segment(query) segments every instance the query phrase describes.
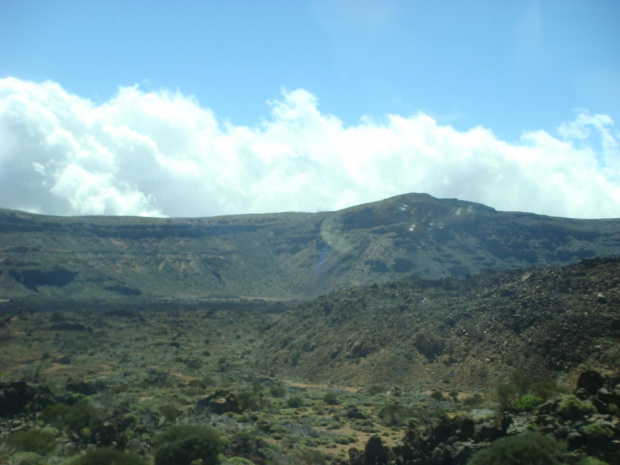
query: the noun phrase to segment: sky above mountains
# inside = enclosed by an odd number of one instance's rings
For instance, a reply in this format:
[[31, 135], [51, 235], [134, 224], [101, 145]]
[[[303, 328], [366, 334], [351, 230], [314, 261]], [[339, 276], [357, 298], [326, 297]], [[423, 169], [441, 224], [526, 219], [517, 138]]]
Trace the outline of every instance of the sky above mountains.
[[571, 217], [620, 217], [620, 136], [616, 123], [620, 117], [620, 5], [617, 1], [480, 1], [330, 0], [250, 2], [77, 1], [24, 0], [0, 2], [0, 207], [63, 215], [100, 214], [181, 216], [205, 216], [257, 212], [333, 210], [413, 191], [478, 202], [497, 208]]

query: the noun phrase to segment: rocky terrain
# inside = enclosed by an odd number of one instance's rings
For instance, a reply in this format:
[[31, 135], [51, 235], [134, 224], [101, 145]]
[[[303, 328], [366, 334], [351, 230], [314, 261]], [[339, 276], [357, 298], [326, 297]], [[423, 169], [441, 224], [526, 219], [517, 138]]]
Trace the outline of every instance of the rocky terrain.
[[604, 370], [617, 369], [620, 358], [620, 258], [602, 259], [585, 259], [574, 265], [554, 268], [534, 268], [484, 273], [474, 277], [441, 279], [433, 281], [411, 278], [387, 284], [353, 288], [325, 295], [302, 305], [282, 318], [267, 334], [261, 347], [262, 367], [275, 373], [323, 382], [334, 381], [361, 385], [371, 382], [395, 383], [432, 389], [466, 389], [495, 386], [511, 371], [518, 370], [534, 380], [575, 375], [586, 366]]
[[196, 219], [113, 218], [57, 218], [0, 210], [0, 465], [298, 465], [486, 465], [497, 464], [620, 465], [620, 220], [576, 220], [497, 211], [481, 205], [411, 194], [331, 213], [292, 213]]
[[619, 366], [620, 258], [596, 258], [565, 267], [492, 271], [472, 277], [426, 281], [416, 278], [337, 291], [296, 306], [267, 301], [205, 302], [74, 302], [17, 300], [0, 303], [0, 464], [10, 465], [76, 465], [119, 464], [190, 465], [195, 462], [246, 465], [328, 464], [333, 465], [477, 465], [506, 463], [501, 457], [521, 456], [520, 465], [545, 456], [546, 463], [573, 465], [620, 464], [620, 371]]
[[0, 209], [0, 299], [108, 301], [190, 301], [214, 299], [248, 299], [305, 300], [334, 290], [376, 283], [381, 284], [408, 276], [434, 279], [453, 276], [474, 275], [490, 269], [509, 269], [530, 266], [554, 266], [573, 263], [582, 258], [618, 255], [620, 250], [620, 219], [600, 220], [576, 220], [521, 213], [499, 212], [483, 205], [455, 200], [440, 200], [424, 194], [409, 194], [336, 212], [248, 215], [208, 218], [164, 219], [121, 217], [48, 217]]

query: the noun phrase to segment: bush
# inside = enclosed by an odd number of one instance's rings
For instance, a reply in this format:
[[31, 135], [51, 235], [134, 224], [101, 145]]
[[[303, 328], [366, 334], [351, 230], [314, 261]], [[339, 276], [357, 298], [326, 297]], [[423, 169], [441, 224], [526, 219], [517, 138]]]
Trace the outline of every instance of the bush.
[[323, 401], [329, 405], [336, 405], [340, 403], [337, 392], [332, 391], [325, 393], [325, 394], [322, 399]]
[[566, 418], [574, 418], [596, 412], [594, 405], [587, 401], [583, 401], [572, 395], [567, 395], [562, 398], [557, 410], [558, 414]]
[[273, 397], [283, 397], [286, 393], [286, 391], [284, 387], [280, 386], [273, 386], [271, 387], [270, 388], [270, 395]]
[[535, 409], [539, 404], [543, 403], [543, 399], [537, 396], [528, 394], [523, 396], [515, 402], [515, 408], [520, 411], [531, 411]]
[[287, 406], [290, 408], [298, 408], [303, 406], [303, 401], [300, 397], [294, 396], [296, 397], [292, 397], [287, 400]]
[[8, 444], [12, 447], [23, 452], [32, 452], [43, 455], [53, 451], [56, 447], [55, 436], [50, 432], [33, 429], [26, 431], [13, 433], [8, 440]]
[[44, 459], [39, 454], [32, 452], [19, 452], [21, 453], [14, 454], [11, 458], [11, 465], [45, 465], [46, 463]]
[[192, 461], [202, 460], [204, 465], [212, 465], [218, 463], [218, 456], [221, 446], [221, 441], [217, 433], [212, 429], [208, 427], [199, 425], [179, 425], [171, 428], [163, 432], [154, 439], [155, 451], [155, 465], [191, 465]]
[[543, 399], [543, 400], [547, 400], [559, 394], [564, 394], [568, 393], [568, 389], [565, 387], [558, 384], [556, 379], [551, 381], [545, 381], [537, 383], [533, 385], [531, 390], [533, 394]]
[[553, 438], [541, 435], [538, 433], [529, 432], [515, 436], [511, 436], [499, 439], [493, 442], [490, 447], [479, 451], [472, 456], [467, 465], [562, 465], [564, 462], [560, 459], [565, 448]]
[[263, 405], [263, 401], [262, 399], [255, 390], [244, 390], [237, 394], [236, 397], [239, 407], [242, 411], [249, 410], [256, 411], [261, 409]]
[[527, 394], [531, 385], [530, 381], [520, 372], [513, 372], [509, 377], [508, 382], [504, 384], [500, 384], [497, 388], [496, 392], [497, 392], [498, 399], [502, 408], [508, 408], [514, 405], [515, 402], [519, 397]]
[[72, 462], [72, 465], [144, 465], [148, 462], [136, 455], [128, 452], [116, 450], [108, 448], [89, 450], [85, 455], [79, 457], [76, 461]]
[[392, 403], [383, 407], [382, 407], [378, 414], [379, 419], [381, 424], [388, 427], [401, 425], [405, 420], [414, 416], [415, 412], [410, 408], [397, 403]]
[[593, 423], [586, 426], [582, 429], [583, 434], [593, 439], [605, 439], [603, 438], [611, 439], [614, 435], [613, 430], [599, 423]]
[[496, 391], [497, 397], [501, 407], [504, 408], [508, 408], [512, 406], [519, 395], [518, 389], [514, 385], [506, 383], [507, 384], [501, 384], [497, 386]]
[[607, 463], [592, 457], [586, 457], [578, 464], [582, 465], [607, 465]]
[[371, 385], [366, 388], [366, 392], [370, 395], [372, 396], [386, 392], [386, 388], [382, 386], [378, 385]]
[[443, 394], [441, 391], [435, 390], [430, 395], [431, 398], [437, 401], [442, 401], [443, 399]]
[[75, 432], [79, 432], [86, 428], [92, 431], [96, 430], [103, 424], [103, 419], [98, 409], [91, 405], [83, 402], [80, 402], [72, 406], [62, 404], [57, 404], [46, 408], [43, 412], [43, 417], [44, 421], [51, 423], [60, 428], [67, 428]]
[[158, 412], [165, 417], [166, 421], [172, 423], [182, 414], [181, 410], [171, 405], [167, 404], [166, 405], [162, 405], [157, 408]]

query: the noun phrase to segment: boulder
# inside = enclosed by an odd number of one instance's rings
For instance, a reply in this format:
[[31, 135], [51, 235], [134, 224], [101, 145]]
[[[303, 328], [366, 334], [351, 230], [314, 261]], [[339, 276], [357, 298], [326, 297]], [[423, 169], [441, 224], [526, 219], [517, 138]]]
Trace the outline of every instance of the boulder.
[[597, 371], [589, 370], [582, 373], [579, 377], [577, 381], [577, 389], [583, 389], [590, 395], [595, 395], [599, 389], [605, 386], [605, 377]]

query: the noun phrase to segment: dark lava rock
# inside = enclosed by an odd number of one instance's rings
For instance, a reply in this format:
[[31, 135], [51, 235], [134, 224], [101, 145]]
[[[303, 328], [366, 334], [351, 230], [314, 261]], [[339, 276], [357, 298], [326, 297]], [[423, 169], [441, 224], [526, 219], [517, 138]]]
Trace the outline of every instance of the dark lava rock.
[[350, 419], [366, 419], [366, 417], [362, 412], [361, 413], [357, 407], [351, 407], [346, 413], [346, 417]]
[[12, 382], [0, 384], [0, 417], [15, 415], [23, 412], [27, 410], [34, 411], [39, 410], [56, 402], [50, 390], [46, 386], [30, 385], [23, 381]]
[[605, 377], [601, 374], [595, 371], [588, 370], [582, 373], [579, 377], [577, 381], [577, 389], [583, 389], [590, 395], [595, 395], [599, 389], [605, 386]]
[[366, 445], [364, 455], [364, 465], [387, 465], [388, 461], [388, 448], [383, 446], [380, 436], [376, 435], [370, 437]]
[[26, 404], [31, 400], [31, 393], [29, 393], [27, 383], [19, 381], [21, 382], [13, 382], [3, 386], [0, 391], [0, 416], [13, 415], [22, 412], [25, 408]]
[[242, 409], [237, 400], [235, 395], [231, 392], [218, 390], [213, 394], [198, 401], [196, 409], [199, 413], [208, 409], [211, 413], [221, 415], [229, 412], [236, 413], [241, 413]]
[[358, 449], [354, 448], [350, 448], [348, 452], [350, 465], [364, 465], [364, 453]]
[[229, 442], [227, 449], [231, 456], [241, 457], [247, 459], [256, 464], [265, 464], [266, 456], [263, 451], [267, 445], [262, 439], [248, 435], [239, 434], [241, 435], [235, 435]]
[[80, 394], [87, 395], [93, 395], [100, 391], [105, 390], [107, 386], [102, 382], [97, 382], [93, 383], [81, 380], [77, 381], [68, 380], [68, 381], [65, 387], [69, 391]]

